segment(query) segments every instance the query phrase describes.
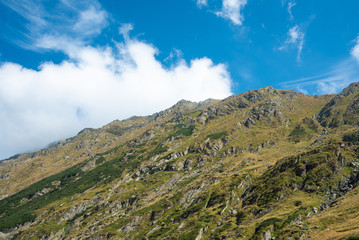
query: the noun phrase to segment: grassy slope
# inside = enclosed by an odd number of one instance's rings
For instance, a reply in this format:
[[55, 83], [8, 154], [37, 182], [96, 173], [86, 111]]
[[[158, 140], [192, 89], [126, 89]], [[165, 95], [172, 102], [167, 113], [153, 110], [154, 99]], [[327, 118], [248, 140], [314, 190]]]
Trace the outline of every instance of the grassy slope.
[[[0, 164], [0, 174], [3, 174], [9, 171], [10, 178], [0, 179], [0, 194], [4, 196], [13, 194], [42, 179], [60, 172], [81, 162], [90, 158], [97, 153], [105, 151], [136, 137], [152, 126], [151, 124], [131, 132], [127, 132], [119, 138], [119, 137], [106, 131], [109, 126], [105, 126], [103, 130], [90, 131], [82, 133], [66, 142], [62, 143], [57, 146], [36, 152], [35, 154], [26, 154], [21, 156], [17, 159], [2, 161]], [[144, 120], [138, 119], [131, 124], [139, 123]], [[117, 122], [110, 125], [121, 125]]]
[[313, 232], [310, 234], [311, 238], [316, 239], [345, 239], [349, 237], [359, 237], [359, 203], [358, 199], [359, 193], [359, 189], [357, 186], [355, 189], [339, 199], [326, 211], [318, 214], [307, 220], [308, 225], [311, 227]]

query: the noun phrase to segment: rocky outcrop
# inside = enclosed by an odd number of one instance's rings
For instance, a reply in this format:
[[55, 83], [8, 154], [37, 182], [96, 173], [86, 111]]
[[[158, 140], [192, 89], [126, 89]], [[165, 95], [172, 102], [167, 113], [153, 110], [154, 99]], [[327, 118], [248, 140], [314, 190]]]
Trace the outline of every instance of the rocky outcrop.
[[359, 83], [352, 83], [351, 85], [343, 90], [342, 93], [334, 97], [329, 103], [325, 105], [319, 113], [317, 119], [322, 126], [332, 128], [338, 127], [345, 124], [354, 125], [359, 125], [359, 120], [358, 116], [359, 112]]
[[[355, 161], [349, 161], [343, 157], [341, 151], [354, 152], [359, 151], [357, 146], [352, 147], [351, 144], [341, 144], [338, 146], [328, 146], [320, 148], [295, 156], [283, 159], [277, 162], [275, 166], [269, 170], [248, 189], [242, 194], [243, 201], [243, 205], [257, 204], [259, 206], [266, 206], [270, 201], [283, 199], [288, 196], [292, 191], [299, 190], [310, 193], [317, 192], [326, 192], [326, 203], [330, 203], [355, 187], [359, 185], [359, 170]], [[340, 171], [341, 167], [351, 167], [350, 173], [343, 177]], [[290, 183], [281, 181], [281, 176], [287, 175], [291, 172], [293, 172], [293, 179], [287, 179]], [[276, 189], [275, 192], [271, 190]]]
[[285, 123], [285, 119], [283, 115], [281, 106], [281, 102], [282, 101], [278, 100], [269, 99], [269, 100], [265, 102], [265, 103], [253, 108], [252, 109], [250, 113], [251, 116], [244, 121], [243, 124], [244, 126], [249, 127], [252, 125], [255, 125], [257, 121], [263, 121], [268, 124], [274, 125], [281, 125]]

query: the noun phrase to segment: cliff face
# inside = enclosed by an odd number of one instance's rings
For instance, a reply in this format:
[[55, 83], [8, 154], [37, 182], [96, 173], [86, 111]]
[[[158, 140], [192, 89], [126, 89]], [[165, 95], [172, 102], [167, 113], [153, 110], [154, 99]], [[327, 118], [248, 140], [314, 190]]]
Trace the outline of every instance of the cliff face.
[[[115, 121], [99, 129], [85, 129], [75, 137], [38, 152], [1, 162], [0, 167], [1, 174], [0, 185], [3, 197], [11, 195], [0, 201], [0, 227], [4, 238], [25, 239], [273, 239], [298, 239], [313, 236], [332, 236], [336, 239], [352, 236], [359, 231], [359, 220], [345, 218], [346, 215], [351, 216], [348, 209], [359, 209], [359, 204], [355, 199], [359, 177], [358, 112], [356, 108], [359, 84], [352, 84], [339, 95], [313, 96], [268, 87], [230, 97], [221, 101], [210, 100], [200, 103], [194, 103], [183, 100], [171, 108], [148, 117], [136, 117], [123, 121]], [[31, 166], [30, 176], [21, 176], [21, 171]], [[329, 213], [342, 211], [340, 217], [334, 217]], [[341, 228], [335, 224], [340, 218]]]

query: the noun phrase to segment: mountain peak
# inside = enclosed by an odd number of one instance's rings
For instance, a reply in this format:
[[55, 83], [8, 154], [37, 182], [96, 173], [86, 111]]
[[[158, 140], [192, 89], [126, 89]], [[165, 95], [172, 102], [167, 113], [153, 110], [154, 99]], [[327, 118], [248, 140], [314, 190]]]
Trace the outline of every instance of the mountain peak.
[[272, 93], [276, 92], [276, 89], [271, 86], [265, 86], [267, 87], [260, 88], [254, 91], [263, 92]]
[[322, 126], [327, 127], [333, 128], [338, 127], [345, 124], [359, 125], [359, 120], [358, 116], [359, 112], [359, 82], [351, 84], [346, 88], [338, 95], [333, 98], [319, 113], [317, 117], [318, 120]]
[[348, 87], [343, 90], [339, 95], [346, 96], [346, 97], [357, 93], [359, 92], [359, 82], [354, 82], [356, 83], [351, 83]]

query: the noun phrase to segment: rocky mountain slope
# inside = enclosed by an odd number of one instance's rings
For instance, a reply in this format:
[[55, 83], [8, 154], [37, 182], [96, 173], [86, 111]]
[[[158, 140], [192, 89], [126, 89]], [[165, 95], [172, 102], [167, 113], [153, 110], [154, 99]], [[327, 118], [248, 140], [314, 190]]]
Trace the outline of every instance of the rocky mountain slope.
[[217, 101], [210, 99], [199, 103], [182, 100], [172, 107], [164, 111], [160, 112], [148, 117], [133, 117], [130, 119], [122, 121], [117, 120], [99, 129], [85, 129], [78, 133], [78, 135], [72, 138], [58, 142], [49, 147], [33, 153], [18, 155], [4, 161], [0, 161], [0, 200], [46, 177], [50, 176], [75, 165], [91, 157], [94, 157], [96, 153], [104, 152], [139, 136], [155, 125], [157, 120], [163, 120], [172, 118], [177, 115], [203, 108]]
[[0, 163], [0, 190], [3, 198], [0, 202], [0, 238], [10, 239], [223, 239], [354, 239], [359, 237], [358, 199], [359, 169], [358, 101], [359, 95], [359, 83], [354, 83], [338, 95], [308, 96], [293, 91], [279, 90], [268, 87], [230, 97], [221, 101], [210, 100], [199, 104], [182, 101], [169, 109], [148, 117], [136, 117], [123, 121], [115, 121], [99, 129], [85, 129], [75, 137], [35, 153], [22, 155]]

